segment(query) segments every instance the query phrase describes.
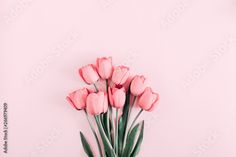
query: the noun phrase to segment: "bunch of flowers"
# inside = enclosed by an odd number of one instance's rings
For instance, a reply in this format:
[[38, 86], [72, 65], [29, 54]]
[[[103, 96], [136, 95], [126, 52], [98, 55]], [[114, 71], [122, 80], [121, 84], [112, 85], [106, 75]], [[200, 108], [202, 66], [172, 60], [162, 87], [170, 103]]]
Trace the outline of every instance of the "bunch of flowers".
[[[133, 77], [130, 74], [129, 68], [125, 66], [113, 66], [111, 57], [104, 57], [102, 58], [98, 58], [96, 65], [91, 64], [81, 67], [78, 71], [80, 75], [86, 84], [94, 86], [94, 89], [82, 88], [70, 93], [67, 97], [68, 102], [77, 110], [81, 110], [84, 111], [93, 134], [96, 140], [100, 157], [135, 157], [139, 152], [143, 140], [144, 128], [144, 121], [137, 123], [137, 119], [143, 111], [152, 111], [159, 101], [159, 95], [153, 92], [151, 88], [147, 86], [146, 77], [137, 75]], [[85, 153], [90, 157], [94, 157], [94, 154], [90, 146], [83, 133], [80, 131], [81, 140]], [[135, 118], [131, 119], [132, 109], [136, 104], [140, 109]], [[94, 117], [95, 123], [91, 123]]]

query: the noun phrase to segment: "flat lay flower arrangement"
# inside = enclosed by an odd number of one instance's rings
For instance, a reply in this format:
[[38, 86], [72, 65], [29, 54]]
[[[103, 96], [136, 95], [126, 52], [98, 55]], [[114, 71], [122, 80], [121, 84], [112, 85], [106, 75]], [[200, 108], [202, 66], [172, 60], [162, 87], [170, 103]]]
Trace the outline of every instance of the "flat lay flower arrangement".
[[[123, 66], [113, 66], [111, 57], [104, 57], [102, 58], [98, 58], [96, 64], [90, 64], [82, 67], [77, 71], [86, 84], [95, 86], [92, 89], [86, 88], [79, 89], [71, 93], [67, 97], [68, 102], [77, 110], [84, 112], [90, 126], [98, 148], [100, 157], [135, 157], [139, 153], [144, 134], [144, 120], [137, 122], [138, 118], [143, 111], [152, 111], [159, 101], [159, 95], [153, 92], [151, 88], [147, 86], [147, 82], [145, 77], [141, 75], [136, 75], [131, 77], [129, 67]], [[82, 132], [80, 132], [81, 141], [85, 152], [89, 157], [94, 157], [94, 154], [89, 143]], [[135, 106], [139, 106], [140, 110], [132, 120], [131, 116], [132, 110]]]

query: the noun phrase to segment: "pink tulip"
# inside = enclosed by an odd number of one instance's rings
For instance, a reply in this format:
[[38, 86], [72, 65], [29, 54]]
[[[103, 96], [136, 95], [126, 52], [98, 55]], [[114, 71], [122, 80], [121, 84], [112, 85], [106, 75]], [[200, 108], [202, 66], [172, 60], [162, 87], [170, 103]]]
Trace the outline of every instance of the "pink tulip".
[[79, 69], [79, 73], [83, 80], [88, 84], [93, 84], [99, 80], [99, 76], [94, 65], [90, 64], [89, 65], [83, 66], [83, 67]]
[[117, 66], [119, 67], [115, 67], [114, 72], [113, 70], [112, 81], [117, 85], [121, 85], [125, 83], [129, 76], [129, 68], [125, 66]]
[[86, 104], [86, 108], [87, 112], [91, 114], [92, 115], [99, 115], [99, 114], [107, 112], [108, 108], [107, 94], [103, 92], [100, 92], [96, 93], [92, 93], [87, 96]]
[[80, 89], [73, 92], [69, 94], [70, 95], [66, 97], [66, 98], [71, 105], [76, 109], [78, 110], [85, 109], [86, 105], [86, 99], [88, 95], [88, 90], [85, 88], [81, 89]]
[[126, 92], [129, 90], [131, 82], [132, 82], [133, 78], [133, 76], [129, 76], [125, 83], [123, 84], [123, 88], [124, 87]]
[[151, 88], [149, 87], [147, 87], [144, 92], [140, 97], [138, 101], [138, 106], [143, 109], [147, 111], [152, 111], [159, 101], [159, 94], [153, 92]]
[[138, 96], [142, 94], [144, 91], [146, 87], [146, 78], [144, 76], [140, 76], [136, 75], [132, 81], [131, 84], [130, 88], [131, 92], [134, 96]]
[[111, 77], [113, 69], [112, 62], [112, 58], [110, 57], [108, 58], [104, 57], [102, 58], [98, 58], [97, 61], [97, 66], [98, 72], [101, 78], [104, 79], [109, 79]]
[[117, 87], [110, 88], [109, 86], [108, 92], [109, 92], [108, 96], [109, 94], [109, 99], [111, 106], [115, 107], [116, 108], [122, 108], [124, 106], [126, 97], [125, 90], [125, 88], [124, 87], [120, 88], [115, 88]]

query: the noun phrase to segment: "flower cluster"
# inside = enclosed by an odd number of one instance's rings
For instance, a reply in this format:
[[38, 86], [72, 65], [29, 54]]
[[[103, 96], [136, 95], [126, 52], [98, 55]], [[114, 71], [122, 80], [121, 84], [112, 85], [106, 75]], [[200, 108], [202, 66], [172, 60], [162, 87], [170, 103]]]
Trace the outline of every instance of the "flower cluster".
[[[100, 157], [135, 157], [138, 153], [143, 139], [144, 121], [137, 124], [135, 124], [138, 118], [143, 111], [152, 111], [159, 101], [159, 95], [153, 92], [151, 88], [147, 86], [147, 82], [145, 77], [141, 75], [131, 76], [129, 67], [123, 66], [113, 66], [111, 57], [97, 58], [96, 65], [90, 64], [82, 67], [77, 71], [86, 84], [94, 86], [94, 89], [82, 88], [70, 93], [67, 97], [68, 102], [77, 110], [83, 110], [85, 113], [95, 138], [99, 149]], [[86, 139], [82, 132], [80, 132], [82, 144], [86, 154], [90, 157], [94, 156]], [[130, 125], [130, 116], [135, 103], [141, 109]], [[94, 117], [102, 142], [99, 141], [97, 133], [94, 126], [91, 121], [91, 117]], [[101, 86], [104, 82], [104, 88], [98, 86], [99, 82]], [[115, 115], [113, 115], [113, 110], [115, 110]]]

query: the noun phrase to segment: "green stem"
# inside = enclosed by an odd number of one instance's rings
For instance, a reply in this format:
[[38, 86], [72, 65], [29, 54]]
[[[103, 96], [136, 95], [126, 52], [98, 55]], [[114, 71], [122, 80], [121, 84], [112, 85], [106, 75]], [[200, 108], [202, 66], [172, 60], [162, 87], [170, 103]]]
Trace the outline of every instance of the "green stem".
[[118, 107], [116, 110], [116, 127], [115, 140], [115, 144], [114, 148], [115, 148], [116, 155], [118, 155]]
[[[111, 136], [110, 125], [109, 119], [110, 115], [110, 108], [111, 108], [110, 104], [108, 104], [108, 110], [104, 117], [105, 119], [106, 117], [106, 125], [105, 123], [106, 127], [106, 128], [108, 136], [110, 142], [112, 142]], [[108, 79], [106, 79], [106, 91], [108, 94], [108, 87], [109, 87], [108, 83]], [[108, 102], [109, 103], [109, 100], [107, 96]]]
[[111, 131], [112, 144], [114, 147], [115, 143], [115, 134], [113, 122], [113, 109], [111, 106], [109, 109], [110, 115], [109, 113], [109, 118], [111, 122], [111, 127], [112, 133]]
[[[127, 121], [127, 125], [128, 127], [130, 117], [132, 110], [133, 107], [137, 97], [135, 95], [132, 103], [132, 104], [128, 113]], [[128, 133], [126, 128], [125, 132], [124, 139], [123, 143], [124, 141], [123, 145], [122, 152], [121, 155], [123, 153], [125, 145], [126, 140]]]
[[111, 144], [106, 135], [101, 123], [100, 118], [99, 116], [94, 116], [96, 121], [97, 125], [98, 128], [103, 141], [104, 145], [105, 148], [109, 148], [110, 149], [106, 151], [110, 151], [108, 152], [112, 153], [112, 156], [116, 157], [116, 155], [113, 149]]
[[97, 143], [99, 150], [100, 157], [103, 157], [101, 146], [99, 142], [99, 140], [94, 128], [92, 125], [90, 120], [89, 119], [87, 112], [84, 110], [84, 111], [86, 115], [86, 119], [87, 117], [88, 122], [93, 133]]
[[129, 112], [128, 119], [128, 121], [131, 114], [132, 110], [132, 109], [136, 100], [136, 98], [138, 97], [134, 96], [134, 99]]
[[131, 125], [129, 129], [128, 134], [128, 136], [131, 130], [138, 118], [141, 114], [143, 111], [143, 110], [142, 108], [136, 116]]
[[95, 83], [93, 84], [94, 86], [97, 93], [99, 91]]
[[108, 94], [108, 90], [109, 84], [108, 83], [108, 79], [106, 79], [106, 90]]
[[[113, 117], [113, 112], [112, 114], [113, 111], [111, 110], [113, 110], [111, 105], [109, 104], [108, 105], [108, 113], [109, 113], [107, 117], [108, 120], [107, 121], [108, 124], [106, 125], [109, 127], [107, 127], [109, 131], [108, 133], [109, 135], [109, 139], [113, 146], [114, 146], [115, 142], [115, 138], [114, 137], [115, 137], [114, 132]], [[106, 90], [108, 94], [109, 85], [108, 80], [109, 79], [106, 79]], [[112, 130], [113, 130], [113, 135], [112, 134], [111, 131]], [[112, 136], [113, 136], [113, 142], [112, 140]], [[110, 123], [111, 120], [111, 125]], [[108, 102], [109, 103], [109, 99]], [[111, 127], [111, 130], [110, 129]]]

